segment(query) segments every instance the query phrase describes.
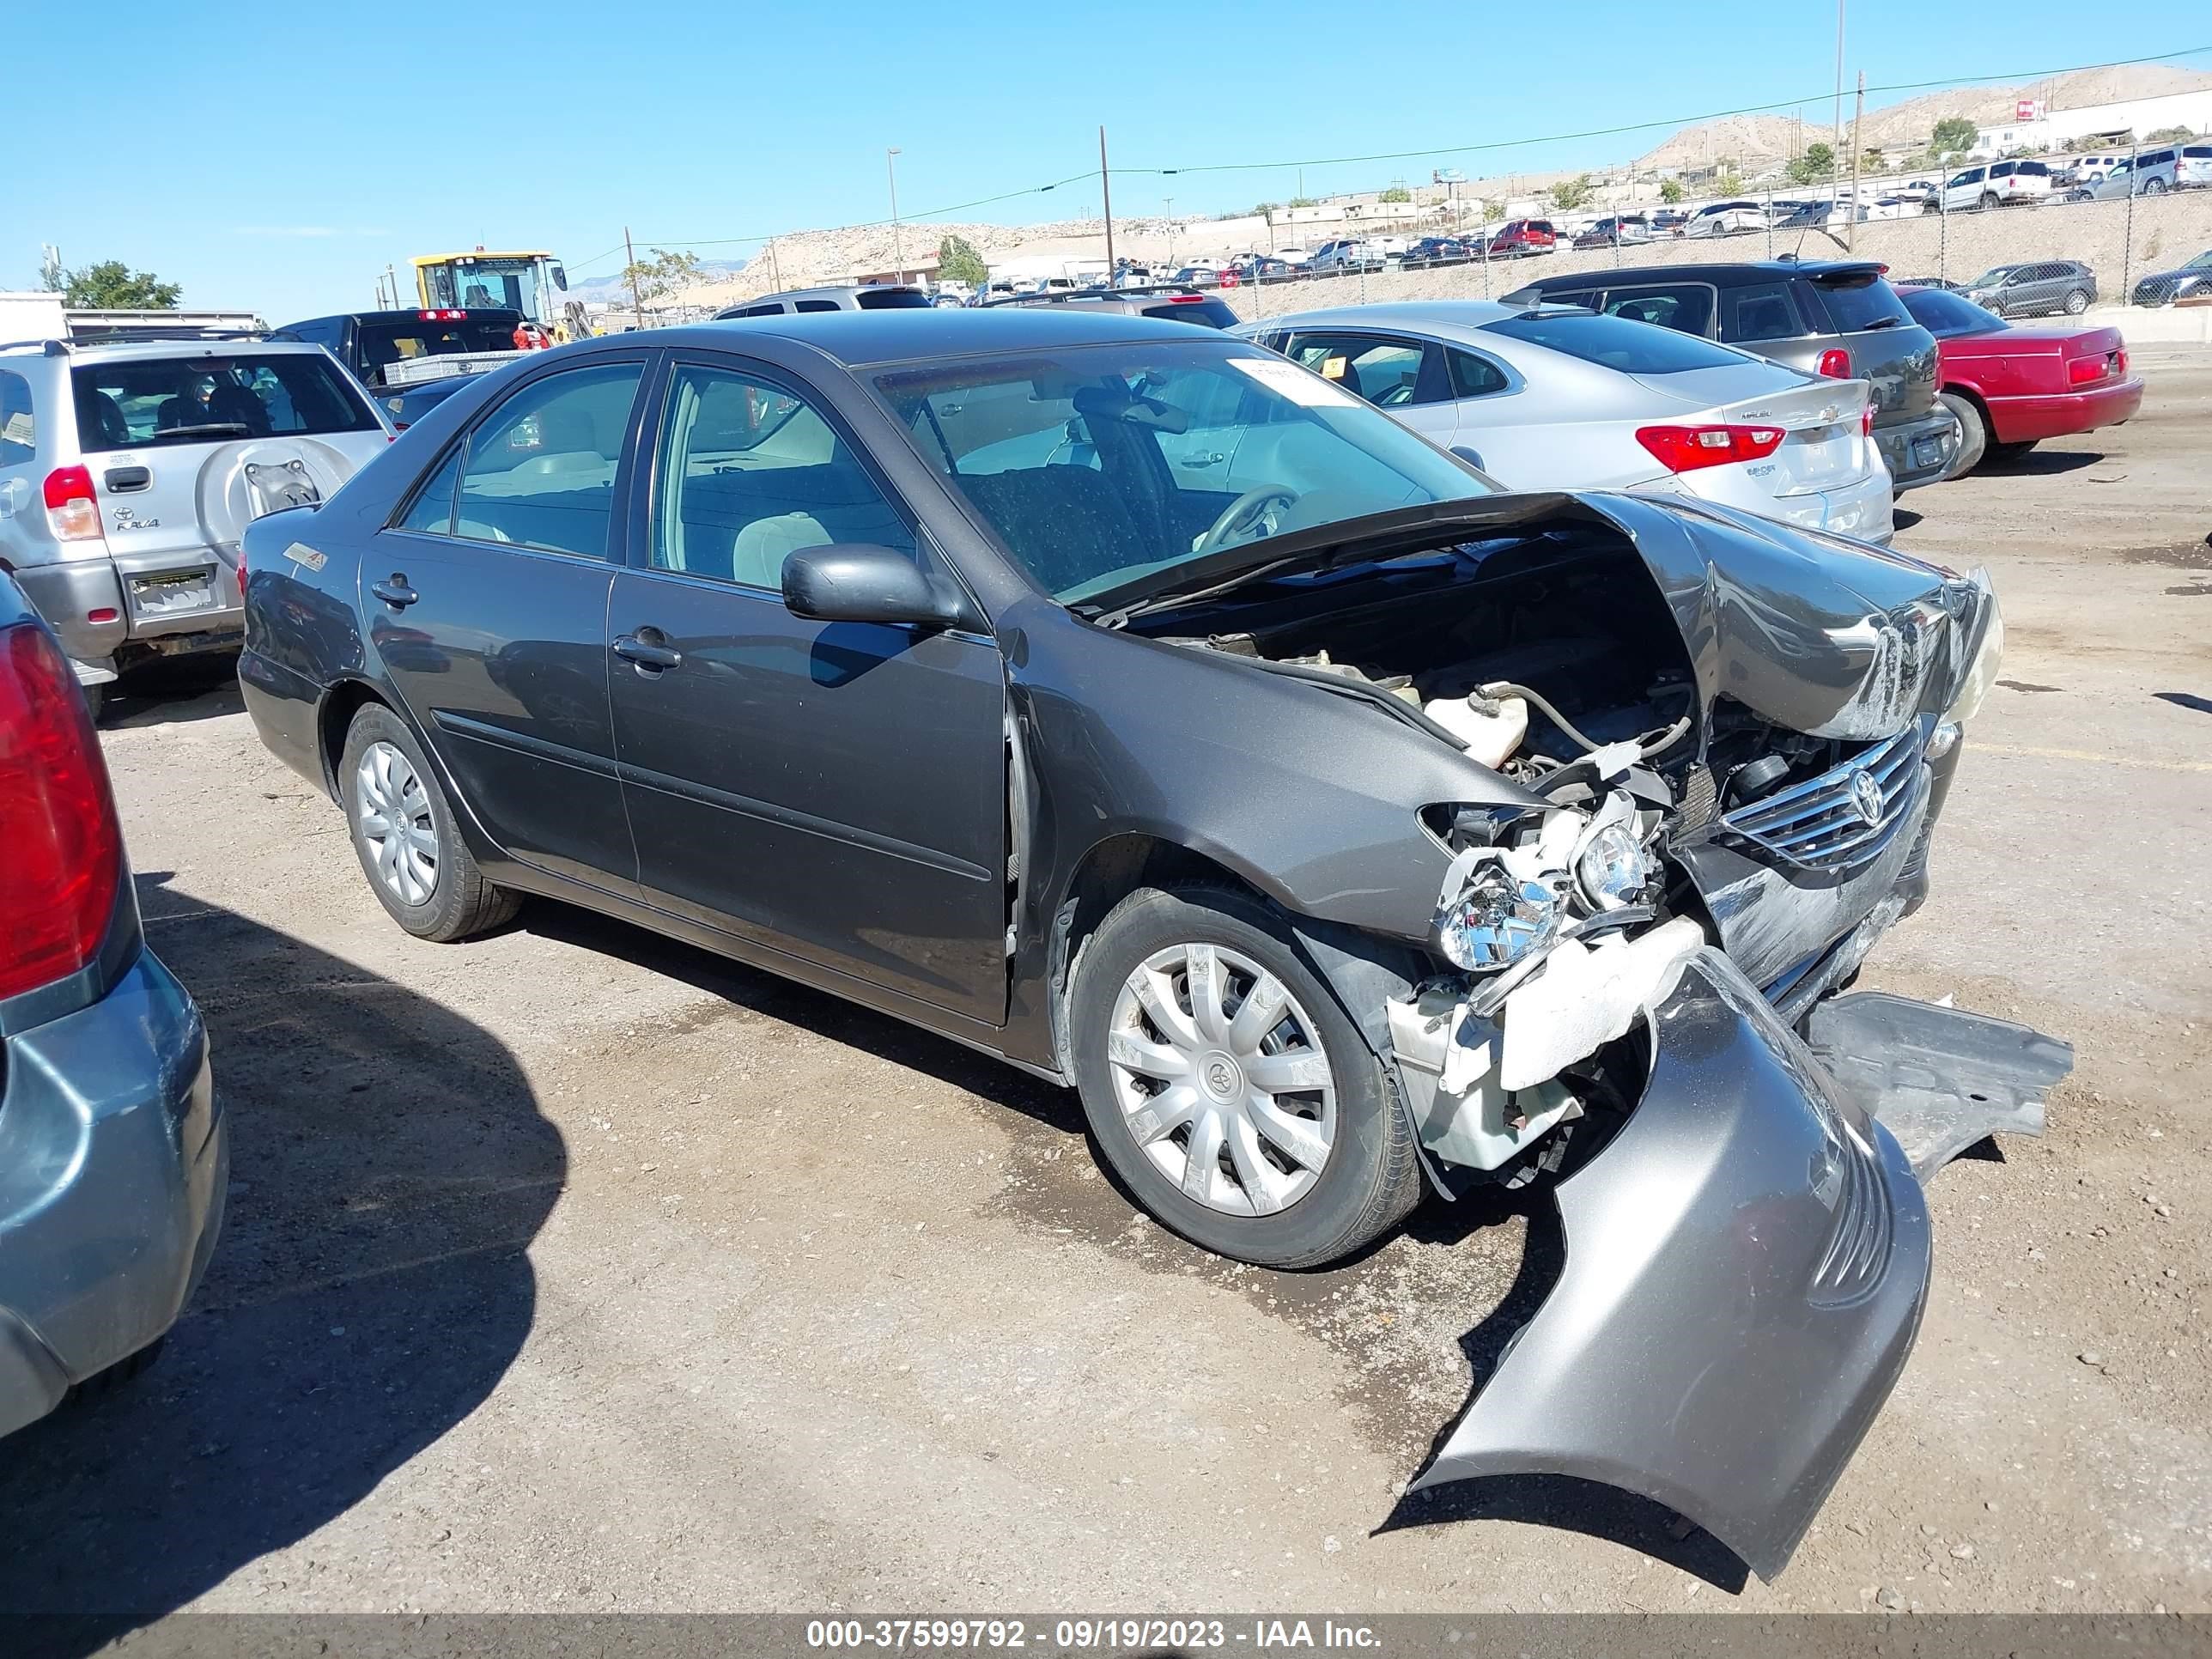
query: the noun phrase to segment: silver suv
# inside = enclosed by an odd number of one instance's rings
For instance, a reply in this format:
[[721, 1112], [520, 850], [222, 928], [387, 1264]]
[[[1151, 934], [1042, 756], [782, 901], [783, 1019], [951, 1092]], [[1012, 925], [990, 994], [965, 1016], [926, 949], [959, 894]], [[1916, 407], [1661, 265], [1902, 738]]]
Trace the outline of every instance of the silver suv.
[[714, 313], [714, 321], [750, 317], [846, 311], [930, 308], [934, 302], [927, 290], [918, 286], [902, 283], [833, 284], [775, 293], [727, 307]]
[[239, 543], [246, 523], [269, 511], [325, 500], [390, 441], [392, 431], [351, 378], [321, 346], [234, 335], [88, 345], [49, 339], [0, 346], [0, 560], [56, 634], [91, 702], [135, 659], [236, 645], [243, 636]]

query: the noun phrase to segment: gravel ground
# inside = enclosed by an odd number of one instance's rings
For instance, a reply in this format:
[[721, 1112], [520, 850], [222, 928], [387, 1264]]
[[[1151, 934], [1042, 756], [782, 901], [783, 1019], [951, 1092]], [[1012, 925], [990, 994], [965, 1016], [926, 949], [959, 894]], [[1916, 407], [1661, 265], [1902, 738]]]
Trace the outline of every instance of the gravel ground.
[[1908, 1372], [1787, 1574], [1768, 1587], [1651, 1504], [1538, 1481], [1478, 1504], [1395, 1497], [1467, 1398], [1470, 1353], [1533, 1304], [1559, 1246], [1542, 1198], [1427, 1205], [1407, 1231], [1343, 1271], [1284, 1277], [1207, 1259], [1135, 1218], [1091, 1164], [1072, 1097], [867, 1012], [586, 915], [541, 903], [501, 936], [462, 947], [420, 945], [392, 928], [362, 884], [334, 808], [258, 749], [230, 686], [174, 682], [119, 701], [108, 742], [152, 939], [204, 1005], [236, 1145], [228, 1232], [209, 1281], [157, 1366], [129, 1389], [25, 1431], [0, 1456], [0, 1606], [145, 1615], [172, 1610], [870, 1610], [2195, 1609], [2212, 1608], [2212, 1437], [2203, 1314], [2212, 1265], [2212, 1121], [2199, 1080], [2212, 1058], [2212, 359], [2145, 352], [2153, 394], [2136, 423], [1907, 500], [1904, 546], [1995, 570], [2011, 623], [2005, 679], [1974, 730], [1937, 853], [1936, 898], [1883, 945], [1867, 981], [2035, 1023], [2077, 1043], [2080, 1069], [2051, 1101], [2050, 1134], [1953, 1165], [1931, 1189], [1939, 1244], [1931, 1307]]

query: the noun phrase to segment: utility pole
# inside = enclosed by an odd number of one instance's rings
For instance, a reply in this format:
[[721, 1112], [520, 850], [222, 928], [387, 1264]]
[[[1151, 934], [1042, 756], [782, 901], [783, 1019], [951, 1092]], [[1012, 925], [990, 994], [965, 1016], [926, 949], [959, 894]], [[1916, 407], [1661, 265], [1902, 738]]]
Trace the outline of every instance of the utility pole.
[[629, 228], [626, 225], [624, 249], [633, 293], [635, 322], [636, 328], [641, 331], [645, 327], [641, 288]]
[[1167, 246], [1167, 264], [1173, 269], [1173, 239], [1175, 232], [1175, 223], [1172, 210], [1172, 197], [1164, 198], [1166, 213]]
[[1832, 146], [1839, 145], [1842, 140], [1841, 110], [1841, 95], [1843, 88], [1845, 35], [1845, 0], [1837, 0], [1837, 32], [1834, 104], [1832, 134]]
[[771, 239], [766, 247], [770, 260], [772, 278], [775, 289], [780, 290], [784, 287], [780, 274], [780, 260], [775, 240]]
[[1862, 70], [1857, 76], [1854, 117], [1851, 132], [1851, 181], [1850, 216], [1847, 219], [1847, 247], [1855, 252], [1856, 222], [1860, 216], [1859, 190], [1862, 162], [1860, 149], [1860, 135], [1863, 112], [1863, 94], [1864, 76]]
[[896, 276], [898, 280], [903, 281], [905, 276], [902, 246], [902, 232], [899, 219], [896, 185], [895, 158], [902, 152], [898, 147], [890, 147], [886, 152], [892, 225], [894, 233], [895, 253], [899, 267]]
[[1105, 246], [1108, 270], [1107, 283], [1109, 288], [1114, 284], [1115, 274], [1109, 174], [1108, 164], [1106, 131], [1103, 124], [1099, 126], [1100, 173], [1105, 234]]

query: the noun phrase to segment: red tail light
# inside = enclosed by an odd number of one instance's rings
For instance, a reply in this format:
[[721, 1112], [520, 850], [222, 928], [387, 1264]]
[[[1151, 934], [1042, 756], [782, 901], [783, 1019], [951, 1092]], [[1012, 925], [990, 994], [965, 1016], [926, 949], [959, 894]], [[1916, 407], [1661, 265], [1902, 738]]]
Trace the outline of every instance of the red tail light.
[[58, 539], [68, 541], [95, 540], [103, 538], [97, 501], [89, 470], [80, 465], [55, 469], [47, 475], [43, 486], [43, 497], [51, 530]]
[[1843, 348], [1831, 348], [1822, 352], [1817, 364], [1817, 374], [1822, 377], [1847, 380], [1854, 377], [1850, 352]]
[[1640, 444], [1672, 472], [1681, 473], [1721, 465], [1753, 460], [1770, 455], [1778, 448], [1785, 434], [1779, 428], [1727, 425], [1698, 427], [1656, 426], [1639, 428], [1636, 435]]
[[2102, 355], [2074, 358], [2068, 362], [2069, 384], [2076, 386], [2093, 383], [2124, 371], [2124, 354], [2114, 353], [2110, 357]]
[[41, 627], [27, 623], [0, 631], [0, 843], [10, 850], [0, 865], [0, 999], [6, 999], [76, 973], [95, 959], [112, 914], [122, 875], [122, 841], [106, 767], [82, 692], [67, 661]]
[[418, 313], [418, 319], [430, 321], [455, 321], [466, 319], [469, 313], [465, 309], [453, 308], [422, 309]]
[[1871, 437], [1875, 428], [1876, 410], [1875, 404], [1870, 398], [1863, 410], [1861, 425], [1863, 437]]

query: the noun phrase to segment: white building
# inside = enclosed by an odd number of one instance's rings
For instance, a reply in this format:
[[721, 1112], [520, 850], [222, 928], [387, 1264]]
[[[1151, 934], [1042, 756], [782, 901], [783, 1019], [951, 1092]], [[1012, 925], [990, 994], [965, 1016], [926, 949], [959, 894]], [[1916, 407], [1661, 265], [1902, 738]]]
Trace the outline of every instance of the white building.
[[2070, 143], [2088, 140], [2117, 140], [2122, 143], [2155, 131], [2180, 125], [2199, 134], [2212, 131], [2212, 89], [2069, 109], [2045, 112], [2039, 100], [2022, 100], [2022, 110], [2030, 118], [1978, 129], [1971, 157], [1992, 157], [2019, 149], [2062, 149]]

